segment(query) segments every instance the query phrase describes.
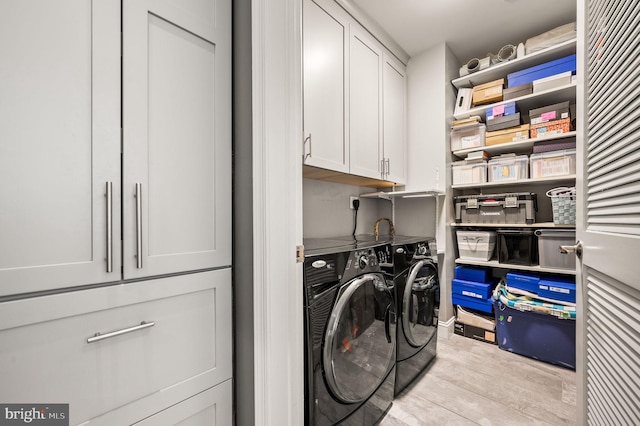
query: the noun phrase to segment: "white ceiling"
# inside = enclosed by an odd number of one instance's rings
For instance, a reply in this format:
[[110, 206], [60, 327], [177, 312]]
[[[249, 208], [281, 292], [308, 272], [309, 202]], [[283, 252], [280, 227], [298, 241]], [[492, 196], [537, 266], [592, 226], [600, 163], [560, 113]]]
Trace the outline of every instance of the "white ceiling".
[[500, 48], [507, 44], [517, 44], [531, 37], [556, 27], [576, 20], [576, 0], [345, 0], [356, 5], [381, 26], [409, 55], [413, 56], [442, 42], [446, 42], [462, 64], [475, 57], [484, 57], [488, 52], [497, 53]]

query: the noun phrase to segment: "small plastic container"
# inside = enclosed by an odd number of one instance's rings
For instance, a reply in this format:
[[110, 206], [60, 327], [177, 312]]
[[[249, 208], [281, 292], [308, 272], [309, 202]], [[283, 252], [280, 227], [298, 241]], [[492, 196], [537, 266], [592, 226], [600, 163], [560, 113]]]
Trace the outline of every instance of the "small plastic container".
[[531, 171], [530, 175], [532, 179], [576, 174], [576, 150], [574, 149], [567, 150], [553, 151], [536, 154], [531, 154], [530, 159], [530, 167]]
[[496, 243], [496, 232], [492, 231], [471, 231], [457, 230], [457, 238], [459, 254], [460, 259], [488, 261], [492, 258]]
[[487, 183], [487, 162], [484, 160], [464, 160], [452, 163], [452, 185], [464, 184]]
[[516, 156], [515, 154], [507, 154], [492, 158], [488, 163], [488, 182], [507, 181], [514, 181], [527, 179], [528, 175], [528, 159], [527, 155]]
[[561, 245], [575, 245], [575, 230], [555, 230], [539, 229], [534, 232], [538, 238], [539, 262], [539, 266], [544, 267], [571, 270], [576, 270], [576, 256], [572, 253], [565, 254], [558, 252]]
[[455, 151], [472, 148], [485, 146], [485, 141], [486, 127], [484, 123], [476, 123], [452, 128], [451, 133], [451, 150]]

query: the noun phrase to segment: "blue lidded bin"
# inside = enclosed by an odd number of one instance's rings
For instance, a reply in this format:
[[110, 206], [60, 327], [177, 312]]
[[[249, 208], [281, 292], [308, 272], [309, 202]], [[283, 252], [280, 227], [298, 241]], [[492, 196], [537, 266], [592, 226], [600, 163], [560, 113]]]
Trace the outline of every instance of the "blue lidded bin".
[[494, 305], [495, 311], [497, 340], [499, 348], [504, 350], [575, 370], [576, 366], [576, 334], [575, 319], [562, 319], [548, 314], [531, 311], [521, 311], [507, 306], [497, 300]]
[[533, 82], [535, 80], [559, 74], [564, 72], [571, 71], [574, 75], [576, 72], [576, 54], [575, 54], [532, 67], [516, 72], [508, 74], [507, 79], [509, 88]]

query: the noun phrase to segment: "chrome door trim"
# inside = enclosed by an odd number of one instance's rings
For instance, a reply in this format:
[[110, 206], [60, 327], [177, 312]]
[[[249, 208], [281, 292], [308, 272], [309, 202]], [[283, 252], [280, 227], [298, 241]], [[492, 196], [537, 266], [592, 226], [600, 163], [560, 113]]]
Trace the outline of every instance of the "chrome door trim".
[[375, 387], [370, 394], [358, 399], [351, 398], [346, 396], [341, 393], [337, 383], [333, 366], [333, 361], [332, 350], [334, 346], [334, 341], [340, 316], [355, 291], [367, 282], [381, 280], [384, 282], [384, 278], [378, 274], [370, 273], [357, 278], [344, 286], [344, 290], [339, 293], [328, 322], [327, 331], [325, 335], [322, 360], [326, 378], [330, 389], [337, 396], [344, 402], [349, 403], [355, 403], [360, 402], [368, 398], [375, 389]]
[[[411, 297], [413, 293], [415, 283], [418, 272], [424, 267], [428, 265], [432, 265], [432, 263], [426, 260], [421, 260], [412, 266], [411, 270], [406, 282], [402, 299], [402, 320], [403, 324], [402, 326], [404, 334], [410, 344], [416, 347], [420, 347], [427, 343], [418, 343], [413, 339], [413, 335], [410, 328], [409, 309]], [[433, 287], [433, 283], [429, 285], [421, 286], [420, 290], [424, 290]]]

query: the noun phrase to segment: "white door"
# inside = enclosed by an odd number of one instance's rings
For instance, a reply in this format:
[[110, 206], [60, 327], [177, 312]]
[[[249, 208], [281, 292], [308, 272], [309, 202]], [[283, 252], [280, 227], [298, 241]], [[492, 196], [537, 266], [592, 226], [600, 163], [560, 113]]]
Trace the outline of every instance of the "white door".
[[205, 0], [196, 2], [175, 0], [136, 1], [124, 1], [123, 18], [123, 221], [124, 231], [123, 247], [124, 279], [215, 267], [231, 265], [231, 122], [231, 4], [229, 0]]
[[350, 39], [350, 82], [349, 111], [350, 133], [349, 143], [350, 151], [350, 173], [361, 176], [377, 179], [381, 179], [381, 104], [382, 82], [382, 51], [380, 46], [366, 33], [352, 26], [352, 31]]
[[[20, 1], [0, 0], [0, 172], [0, 296], [118, 280], [120, 273], [120, 2], [76, 0], [45, 1], [29, 0]], [[112, 189], [107, 198], [107, 185]]]
[[383, 106], [382, 110], [383, 122], [383, 154], [385, 173], [384, 179], [395, 183], [404, 184], [406, 180], [406, 161], [405, 157], [406, 147], [406, 74], [404, 65], [388, 54], [383, 54]]
[[337, 6], [323, 2], [323, 8], [311, 0], [304, 0], [303, 5], [303, 47], [304, 133], [305, 137], [304, 156], [304, 164], [347, 173], [349, 169], [349, 159], [348, 142], [345, 124], [345, 106], [347, 81], [346, 54], [348, 31], [348, 22]]
[[637, 58], [640, 51], [640, 4], [634, 0], [587, 0], [579, 2], [580, 58], [579, 76], [587, 84], [579, 85], [578, 104], [587, 120], [579, 123], [584, 140], [583, 149], [579, 150], [578, 165], [584, 168], [578, 179], [578, 212], [577, 237], [583, 244], [582, 267], [578, 277], [582, 285], [579, 298], [578, 339], [578, 371], [582, 381], [579, 387], [579, 424], [640, 424], [640, 412], [638, 401], [640, 390], [640, 210], [640, 75]]

